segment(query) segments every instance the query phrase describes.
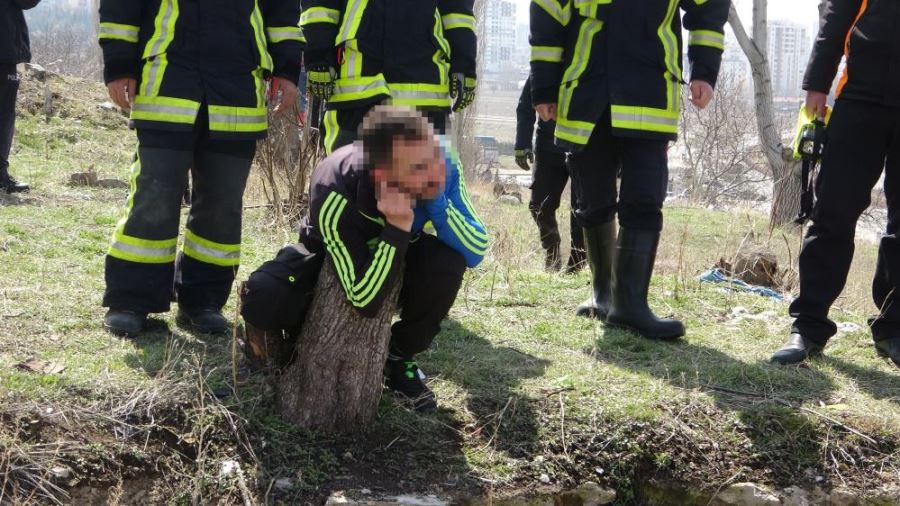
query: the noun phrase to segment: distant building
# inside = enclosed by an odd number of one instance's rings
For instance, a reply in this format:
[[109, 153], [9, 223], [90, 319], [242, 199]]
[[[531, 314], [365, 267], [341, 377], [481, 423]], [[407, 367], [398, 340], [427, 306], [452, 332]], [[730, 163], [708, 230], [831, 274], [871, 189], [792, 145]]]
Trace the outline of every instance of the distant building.
[[807, 27], [788, 21], [771, 21], [768, 27], [768, 56], [772, 77], [773, 92], [777, 97], [790, 98], [803, 96], [802, 79], [811, 50], [810, 32]]
[[487, 73], [500, 73], [511, 69], [517, 66], [516, 58], [517, 40], [516, 5], [513, 1], [505, 0], [486, 0], [484, 19], [484, 68]]

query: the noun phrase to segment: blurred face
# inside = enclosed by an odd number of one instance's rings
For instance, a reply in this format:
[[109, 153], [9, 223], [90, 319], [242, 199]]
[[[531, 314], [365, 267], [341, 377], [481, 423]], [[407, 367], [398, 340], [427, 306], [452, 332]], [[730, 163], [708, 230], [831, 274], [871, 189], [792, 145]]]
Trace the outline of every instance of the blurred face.
[[446, 177], [446, 168], [443, 156], [437, 140], [433, 135], [426, 138], [410, 140], [400, 139], [394, 141], [393, 152], [393, 165], [391, 169], [383, 172], [382, 176], [389, 186], [396, 187], [416, 200], [428, 200], [436, 198], [443, 190]]

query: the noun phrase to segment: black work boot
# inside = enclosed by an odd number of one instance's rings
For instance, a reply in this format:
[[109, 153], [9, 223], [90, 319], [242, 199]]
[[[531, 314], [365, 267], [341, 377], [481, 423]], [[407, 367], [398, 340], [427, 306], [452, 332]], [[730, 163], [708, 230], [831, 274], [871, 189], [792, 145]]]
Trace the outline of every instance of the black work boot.
[[111, 333], [118, 336], [127, 337], [134, 337], [146, 328], [147, 321], [147, 314], [128, 310], [109, 309], [104, 318], [104, 328]]
[[414, 360], [407, 360], [391, 356], [388, 360], [385, 368], [386, 386], [401, 396], [411, 404], [414, 410], [421, 412], [432, 412], [436, 410], [437, 405], [434, 393], [425, 385], [425, 376]]
[[197, 308], [199, 309], [179, 307], [176, 319], [178, 325], [196, 332], [207, 334], [219, 335], [226, 334], [229, 330], [229, 325], [227, 320], [221, 312], [221, 311], [209, 308]]
[[559, 272], [562, 268], [562, 262], [560, 254], [560, 243], [555, 243], [545, 249], [545, 270], [548, 272]]
[[30, 185], [18, 181], [10, 175], [4, 175], [0, 174], [0, 191], [4, 191], [11, 194], [12, 193], [26, 192], [30, 190]]
[[605, 322], [608, 326], [623, 328], [637, 333], [648, 339], [663, 340], [674, 340], [684, 335], [685, 331], [684, 326], [680, 321], [655, 317], [648, 305], [648, 293], [660, 235], [659, 231], [620, 228], [612, 273], [611, 293], [612, 293], [610, 308]]
[[593, 227], [583, 228], [584, 232], [587, 262], [590, 267], [592, 278], [592, 296], [577, 308], [576, 315], [605, 321], [609, 310], [611, 292], [610, 288], [613, 258], [615, 253], [616, 239], [616, 226], [614, 221]]
[[787, 342], [783, 347], [773, 354], [771, 358], [771, 362], [783, 365], [799, 364], [808, 358], [820, 355], [824, 349], [824, 345], [815, 342], [809, 339], [805, 338], [798, 332], [791, 333]]
[[875, 345], [878, 355], [886, 358], [890, 358], [893, 363], [899, 367], [900, 367], [900, 337], [896, 337], [892, 338], [876, 340]]
[[570, 252], [565, 271], [566, 274], [573, 274], [582, 270], [587, 264], [587, 255], [585, 250], [573, 247]]

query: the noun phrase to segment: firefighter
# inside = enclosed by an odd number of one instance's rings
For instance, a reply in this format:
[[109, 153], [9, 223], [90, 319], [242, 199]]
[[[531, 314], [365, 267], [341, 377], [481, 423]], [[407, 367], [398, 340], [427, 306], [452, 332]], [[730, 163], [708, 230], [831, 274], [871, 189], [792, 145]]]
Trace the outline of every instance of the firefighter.
[[[402, 274], [400, 319], [393, 325], [386, 371], [388, 387], [405, 397], [419, 411], [432, 411], [437, 405], [415, 360], [415, 355], [428, 349], [458, 293], [466, 268], [478, 266], [487, 249], [487, 235], [470, 202], [457, 157], [438, 138], [426, 118], [411, 108], [384, 105], [375, 107], [364, 119], [360, 141], [336, 150], [315, 169], [310, 187], [310, 212], [301, 225], [299, 244], [283, 248], [273, 260], [265, 263], [250, 276], [242, 291], [241, 311], [249, 334], [248, 355], [255, 364], [265, 365], [274, 357], [277, 366], [285, 366], [303, 323], [324, 258], [329, 256], [347, 297], [347, 301], [364, 317], [375, 317], [395, 281]], [[276, 348], [287, 350], [279, 358], [260, 354]], [[432, 223], [436, 236], [423, 233], [426, 221]], [[265, 335], [275, 335], [277, 344], [268, 347]]]
[[41, 0], [5, 0], [0, 3], [0, 51], [0, 190], [9, 193], [25, 192], [30, 189], [30, 185], [18, 181], [10, 175], [8, 159], [11, 151], [15, 124], [15, 109], [20, 79], [17, 69], [18, 63], [29, 62], [31, 57], [28, 29], [23, 11], [35, 7]]
[[[524, 86], [516, 109], [517, 121], [517, 129], [515, 147], [515, 161], [522, 170], [531, 171], [529, 162], [534, 164], [529, 210], [538, 227], [541, 244], [545, 252], [545, 268], [549, 271], [559, 271], [562, 267], [560, 252], [561, 239], [556, 218], [556, 212], [560, 205], [561, 196], [569, 178], [564, 151], [554, 145], [553, 136], [555, 121], [538, 121], [536, 139], [534, 149], [532, 145], [532, 137], [535, 127], [536, 114], [531, 99], [530, 76]], [[566, 268], [566, 273], [573, 273], [582, 269], [585, 263], [584, 238], [574, 213], [575, 200], [573, 187], [571, 191], [571, 204], [574, 210], [569, 213], [570, 218], [571, 246]]]
[[355, 140], [362, 119], [373, 105], [389, 100], [392, 104], [416, 107], [426, 114], [439, 133], [445, 130], [449, 112], [462, 110], [474, 100], [476, 83], [476, 39], [472, 0], [304, 0], [304, 11], [301, 23], [308, 41], [305, 57], [310, 92], [328, 101], [323, 123], [325, 148], [328, 153]]
[[[724, 47], [724, 28], [730, 5], [728, 0], [646, 0], [639, 2], [596, 0], [531, 0], [532, 99], [542, 120], [556, 119], [555, 143], [570, 153], [568, 162], [576, 193], [577, 216], [584, 230], [590, 265], [594, 268], [591, 312], [611, 326], [626, 328], [652, 339], [675, 339], [685, 334], [682, 322], [656, 318], [648, 306], [647, 296], [662, 225], [662, 209], [668, 178], [667, 143], [677, 138], [682, 84], [682, 21], [679, 9], [685, 10], [684, 25], [690, 32], [688, 51], [691, 101], [701, 109], [711, 101]], [[621, 170], [621, 186], [617, 192], [616, 175]], [[616, 240], [615, 216], [620, 224]], [[614, 255], [609, 245], [616, 241]]]
[[800, 293], [788, 309], [794, 320], [787, 344], [772, 356], [772, 361], [782, 364], [794, 364], [821, 353], [828, 340], [836, 333], [836, 325], [828, 317], [829, 309], [844, 288], [854, 252], [854, 237], [857, 220], [870, 203], [872, 189], [883, 173], [888, 212], [887, 229], [880, 243], [872, 294], [880, 314], [868, 320], [877, 352], [900, 366], [900, 304], [896, 293], [900, 283], [900, 179], [900, 33], [900, 3], [889, 0], [828, 0], [825, 5], [821, 26], [804, 77], [807, 113], [812, 117], [824, 118], [827, 99], [842, 56], [846, 55], [846, 67], [836, 89], [836, 100], [826, 132], [826, 142], [815, 190], [817, 199], [811, 215], [812, 223], [806, 234], [799, 258]]
[[[104, 76], [112, 100], [129, 113], [137, 132], [138, 148], [131, 172], [131, 189], [125, 215], [116, 227], [106, 259], [105, 327], [114, 334], [132, 336], [144, 329], [148, 313], [168, 312], [172, 300], [178, 300], [178, 324], [203, 333], [224, 333], [229, 324], [220, 311], [228, 297], [240, 259], [242, 198], [257, 140], [265, 136], [267, 128], [267, 79], [274, 108], [296, 102], [296, 81], [299, 75], [302, 49], [299, 0], [234, 0], [224, 3], [214, 0], [101, 0], [99, 40], [104, 54]], [[181, 202], [190, 170], [192, 183], [191, 206], [181, 251], [177, 253]]]

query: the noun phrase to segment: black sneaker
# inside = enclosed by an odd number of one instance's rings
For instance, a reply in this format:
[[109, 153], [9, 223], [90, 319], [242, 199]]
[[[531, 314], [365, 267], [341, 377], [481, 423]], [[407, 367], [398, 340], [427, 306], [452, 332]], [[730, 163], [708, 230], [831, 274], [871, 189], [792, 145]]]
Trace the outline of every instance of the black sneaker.
[[18, 181], [11, 176], [7, 176], [5, 177], [0, 177], [0, 190], [4, 191], [11, 194], [13, 193], [26, 192], [30, 190], [30, 185]]
[[189, 329], [193, 331], [205, 334], [222, 335], [227, 334], [230, 329], [228, 321], [220, 311], [206, 308], [202, 309], [187, 309], [180, 306], [176, 318], [176, 323], [183, 328]]
[[425, 376], [414, 360], [389, 359], [386, 365], [386, 383], [387, 387], [401, 396], [410, 403], [415, 411], [422, 412], [432, 412], [436, 410], [437, 405], [434, 393], [425, 384]]

